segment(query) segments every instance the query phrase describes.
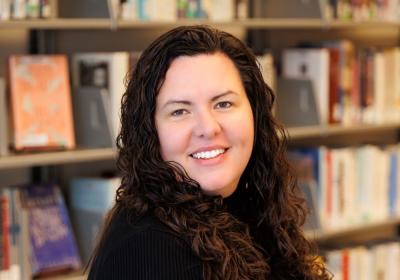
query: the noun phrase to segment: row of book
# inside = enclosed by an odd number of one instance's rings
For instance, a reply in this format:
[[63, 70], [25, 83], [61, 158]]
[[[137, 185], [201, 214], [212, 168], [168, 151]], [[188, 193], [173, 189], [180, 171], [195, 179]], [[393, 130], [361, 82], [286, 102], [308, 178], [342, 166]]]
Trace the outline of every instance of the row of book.
[[[119, 119], [122, 94], [125, 90], [124, 79], [129, 70], [138, 58], [139, 53], [116, 52], [118, 53], [83, 53], [75, 54], [71, 59], [71, 70], [66, 55], [19, 55], [11, 56], [9, 60], [9, 71], [8, 88], [0, 77], [0, 154], [7, 154], [10, 146], [16, 151], [59, 149], [72, 149], [76, 147], [113, 147], [119, 128]], [[70, 81], [70, 69], [72, 76], [72, 92]], [[8, 125], [7, 118], [12, 125]]]
[[299, 185], [305, 189], [306, 199], [311, 212], [309, 228], [326, 230], [342, 228], [374, 222], [384, 221], [390, 218], [400, 216], [400, 145], [383, 148], [370, 145], [354, 148], [345, 148], [331, 149], [324, 147], [294, 150], [289, 153], [292, 164], [299, 174]]
[[327, 253], [327, 267], [334, 275], [334, 280], [389, 280], [400, 279], [400, 242], [387, 242], [368, 247], [363, 246], [352, 248], [348, 248], [340, 250], [331, 251]]
[[395, 0], [359, 0], [355, 1], [351, 0], [329, 0], [327, 12], [329, 16], [342, 20], [368, 21], [369, 20], [395, 21], [400, 19], [400, 5], [399, 1]]
[[127, 0], [125, 1], [121, 1], [118, 11], [119, 17], [123, 19], [134, 20], [141, 20], [146, 21], [150, 20], [163, 21], [174, 21], [178, 19], [192, 19], [194, 18], [207, 19], [215, 21], [227, 21], [235, 19], [242, 19], [247, 18], [248, 10], [248, 1], [244, 0]]
[[[351, 42], [346, 41], [324, 42], [312, 48], [295, 48], [283, 50], [282, 59], [282, 77], [289, 79], [306, 79], [311, 80], [317, 109], [319, 124], [344, 124], [371, 123], [380, 124], [400, 121], [400, 80], [396, 77], [400, 77], [400, 48], [398, 47], [380, 49], [376, 48], [361, 49], [357, 50]], [[279, 102], [280, 94], [284, 101], [290, 99], [287, 103], [301, 104], [301, 95], [300, 91], [287, 92], [283, 89], [280, 90], [278, 85], [277, 100], [279, 109]], [[302, 119], [298, 117], [287, 126], [305, 125], [308, 123], [301, 123]]]
[[[125, 90], [124, 81], [127, 75], [134, 66], [141, 53], [135, 52], [114, 52], [112, 53], [77, 53], [72, 56], [69, 64], [66, 55], [15, 55], [10, 57], [8, 87], [5, 82], [0, 76], [0, 155], [7, 155], [11, 149], [17, 151], [45, 150], [54, 149], [94, 148], [113, 147], [120, 127], [120, 108], [122, 95]], [[272, 55], [267, 54], [260, 57], [260, 62], [264, 70], [266, 78], [270, 84], [274, 83]]]
[[[113, 147], [116, 136], [119, 130], [119, 115], [121, 98], [125, 89], [124, 80], [129, 70], [135, 65], [140, 53], [116, 52], [112, 53], [77, 53], [72, 56], [69, 64], [66, 55], [13, 55], [9, 61], [9, 81], [0, 81], [0, 125], [0, 154], [4, 154], [10, 142], [2, 131], [8, 131], [4, 118], [11, 115], [11, 146], [18, 151], [33, 149], [45, 149], [57, 147], [72, 149], [77, 146], [92, 147]], [[396, 78], [400, 73], [400, 47], [356, 50], [350, 41], [324, 42], [321, 47], [284, 49], [280, 58], [281, 72], [277, 79], [274, 59], [270, 53], [258, 57], [265, 81], [277, 92], [277, 117], [289, 127], [311, 125], [373, 123], [380, 124], [400, 121], [400, 80]], [[72, 92], [68, 74], [72, 73]], [[9, 89], [5, 95], [5, 88]]]
[[51, 17], [52, 11], [52, 6], [50, 2], [53, 0], [0, 0], [0, 21], [3, 20], [18, 19], [16, 20], [26, 19], [30, 19], [47, 18]]
[[8, 187], [1, 189], [0, 198], [0, 278], [10, 280], [25, 280], [34, 277], [43, 277], [64, 273], [82, 268], [89, 259], [93, 251], [97, 238], [106, 215], [114, 204], [116, 191], [120, 183], [120, 179], [116, 177], [104, 178], [73, 178], [68, 189], [69, 205], [68, 209], [59, 187], [55, 184], [31, 184], [23, 186]]

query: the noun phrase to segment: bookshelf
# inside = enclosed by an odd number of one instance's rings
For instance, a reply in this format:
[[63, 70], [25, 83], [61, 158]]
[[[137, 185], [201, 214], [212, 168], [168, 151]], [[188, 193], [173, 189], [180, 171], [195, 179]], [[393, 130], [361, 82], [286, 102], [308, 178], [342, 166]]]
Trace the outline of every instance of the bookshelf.
[[379, 240], [390, 239], [394, 235], [398, 235], [400, 224], [400, 218], [391, 218], [387, 220], [355, 225], [350, 227], [321, 231], [323, 230], [310, 230], [305, 232], [306, 237], [325, 247], [331, 248], [344, 247], [348, 245], [357, 245], [366, 243], [372, 240]]
[[[43, 35], [42, 39], [54, 39], [53, 34], [66, 33], [67, 37], [61, 37], [59, 48], [63, 52], [72, 45], [65, 46], [65, 42], [69, 40], [71, 34], [95, 31], [96, 32], [136, 32], [136, 34], [146, 34], [158, 30], [166, 30], [180, 25], [205, 24], [226, 30], [237, 29], [244, 31], [257, 31], [265, 32], [270, 40], [283, 36], [282, 44], [288, 44], [293, 36], [299, 31], [296, 40], [304, 34], [311, 34], [318, 30], [317, 36], [323, 32], [325, 37], [333, 33], [333, 38], [342, 37], [351, 38], [353, 31], [356, 37], [360, 34], [368, 38], [368, 31], [373, 30], [391, 35], [393, 41], [398, 41], [400, 29], [400, 22], [368, 21], [353, 22], [349, 21], [310, 19], [252, 19], [214, 22], [207, 20], [180, 20], [175, 22], [155, 21], [148, 22], [144, 21], [120, 20], [113, 22], [109, 19], [59, 19], [55, 18], [43, 20], [24, 20], [0, 21], [0, 28], [1, 32], [25, 31], [29, 32], [33, 30], [51, 34], [50, 38]], [[352, 145], [364, 142], [367, 138], [369, 142], [384, 144], [387, 140], [390, 144], [398, 139], [400, 128], [400, 123], [348, 126], [336, 125], [292, 128], [288, 129], [289, 145], [297, 146], [337, 143], [344, 145]], [[114, 161], [116, 157], [116, 149], [106, 148], [104, 149], [83, 149], [68, 151], [47, 152], [24, 154], [12, 154], [0, 158], [0, 171], [6, 171], [12, 169], [37, 167], [53, 165], [64, 165], [78, 163], [95, 163], [101, 160]], [[326, 247], [333, 247], [339, 243], [343, 245], [368, 242], [369, 240], [385, 238], [399, 234], [400, 218], [396, 218], [385, 221], [359, 225], [341, 229], [326, 231], [307, 232], [307, 237]], [[85, 279], [79, 272], [48, 279]], [[279, 43], [274, 45], [275, 49], [281, 47]], [[87, 42], [80, 42], [81, 45]], [[281, 31], [283, 35], [278, 35]], [[95, 45], [98, 41], [91, 44]]]
[[[108, 160], [112, 161], [116, 159], [116, 150], [112, 148], [83, 149], [76, 149], [78, 150], [29, 153], [12, 154], [0, 157], [0, 170], [4, 170], [16, 168], [27, 168], [35, 166], [58, 165], [85, 162], [94, 162], [100, 160]], [[365, 124], [356, 126], [352, 125], [346, 126], [337, 125], [319, 126], [297, 127], [288, 129], [289, 141], [289, 145], [297, 144], [301, 141], [306, 143], [316, 141], [319, 143], [324, 142], [324, 139], [329, 139], [337, 141], [336, 137], [340, 137], [348, 138], [349, 136], [360, 135], [365, 140], [365, 134], [376, 136], [383, 132], [386, 136], [392, 133], [397, 134], [400, 127], [400, 123], [392, 123], [379, 125]]]
[[20, 20], [16, 20], [0, 21], [0, 28], [15, 29], [30, 29], [47, 30], [90, 29], [140, 29], [163, 28], [168, 28], [168, 29], [182, 25], [203, 24], [209, 25], [222, 29], [235, 27], [249, 29], [319, 29], [327, 30], [344, 29], [396, 28], [400, 28], [400, 22], [395, 21], [391, 22], [381, 21], [361, 21], [357, 22], [337, 20], [305, 19], [265, 19], [259, 18], [241, 20], [223, 21], [218, 22], [200, 19], [195, 19], [181, 20], [172, 22], [166, 21], [147, 21], [125, 20], [117, 20], [114, 24], [110, 19], [96, 18], [85, 19], [71, 18], [72, 19]]
[[83, 162], [94, 162], [100, 160], [114, 160], [116, 155], [116, 151], [111, 148], [104, 148], [102, 149], [85, 149], [68, 151], [46, 152], [23, 154], [10, 155], [6, 156], [0, 157], [0, 170], [3, 170], [15, 168], [26, 168], [32, 166], [42, 166], [60, 164], [65, 164]]

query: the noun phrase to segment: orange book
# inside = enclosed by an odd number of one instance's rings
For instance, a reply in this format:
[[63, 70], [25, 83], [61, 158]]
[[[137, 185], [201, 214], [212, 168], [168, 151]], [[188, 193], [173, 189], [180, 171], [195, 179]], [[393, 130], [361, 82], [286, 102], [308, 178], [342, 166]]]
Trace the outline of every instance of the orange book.
[[70, 86], [69, 80], [67, 59], [65, 55], [12, 55], [9, 60], [10, 88], [10, 94], [13, 130], [13, 142], [15, 150], [19, 151], [26, 150], [58, 149], [62, 148], [71, 149], [75, 147], [75, 141], [73, 123]]

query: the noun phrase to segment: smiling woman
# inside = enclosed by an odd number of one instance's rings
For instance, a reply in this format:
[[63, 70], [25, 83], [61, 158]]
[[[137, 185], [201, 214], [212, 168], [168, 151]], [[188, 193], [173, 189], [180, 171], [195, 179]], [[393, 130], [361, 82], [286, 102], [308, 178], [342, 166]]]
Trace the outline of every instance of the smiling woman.
[[210, 54], [201, 54], [193, 56], [181, 56], [173, 61], [168, 70], [164, 81], [157, 97], [155, 119], [162, 157], [165, 161], [178, 162], [193, 180], [197, 181], [204, 192], [211, 195], [220, 195], [226, 198], [233, 193], [238, 185], [241, 176], [250, 158], [254, 140], [254, 122], [251, 107], [241, 80], [240, 75], [234, 64], [227, 56], [220, 52]]
[[118, 165], [123, 175], [122, 184], [117, 193], [116, 205], [110, 213], [101, 238], [90, 264], [89, 279], [303, 279], [331, 279], [323, 265], [315, 261], [311, 246], [304, 237], [301, 229], [305, 216], [302, 199], [298, 195], [296, 180], [292, 176], [286, 159], [285, 132], [271, 114], [274, 97], [269, 87], [265, 84], [253, 54], [241, 41], [227, 33], [204, 26], [187, 26], [173, 29], [156, 39], [143, 53], [130, 77], [127, 89], [123, 97], [121, 118], [122, 126], [117, 142], [119, 150]]

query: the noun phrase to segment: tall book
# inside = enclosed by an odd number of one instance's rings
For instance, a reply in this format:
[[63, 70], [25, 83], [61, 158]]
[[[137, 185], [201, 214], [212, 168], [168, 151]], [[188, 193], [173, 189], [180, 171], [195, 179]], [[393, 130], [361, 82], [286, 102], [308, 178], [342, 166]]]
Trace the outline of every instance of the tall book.
[[75, 140], [73, 123], [67, 58], [63, 55], [12, 55], [9, 60], [10, 91], [12, 115], [13, 133], [13, 144], [16, 151], [38, 149], [58, 149], [62, 148], [71, 149], [75, 147]]
[[77, 93], [75, 90], [81, 87], [95, 87], [107, 90], [109, 94], [110, 116], [113, 138], [115, 139], [119, 132], [120, 128], [120, 113], [122, 96], [125, 90], [124, 80], [129, 69], [129, 53], [125, 52], [116, 52], [112, 53], [79, 53], [74, 55], [72, 59], [72, 76], [75, 94]]
[[43, 185], [29, 185], [21, 188], [20, 191], [21, 204], [23, 208], [28, 210], [29, 239], [30, 243], [32, 272], [33, 276], [38, 276], [51, 274], [59, 271], [74, 270], [79, 269], [81, 264], [74, 236], [65, 204], [60, 189], [54, 184]]
[[8, 124], [8, 115], [6, 95], [4, 78], [3, 80], [0, 76], [0, 156], [3, 156], [8, 154], [9, 137]]

